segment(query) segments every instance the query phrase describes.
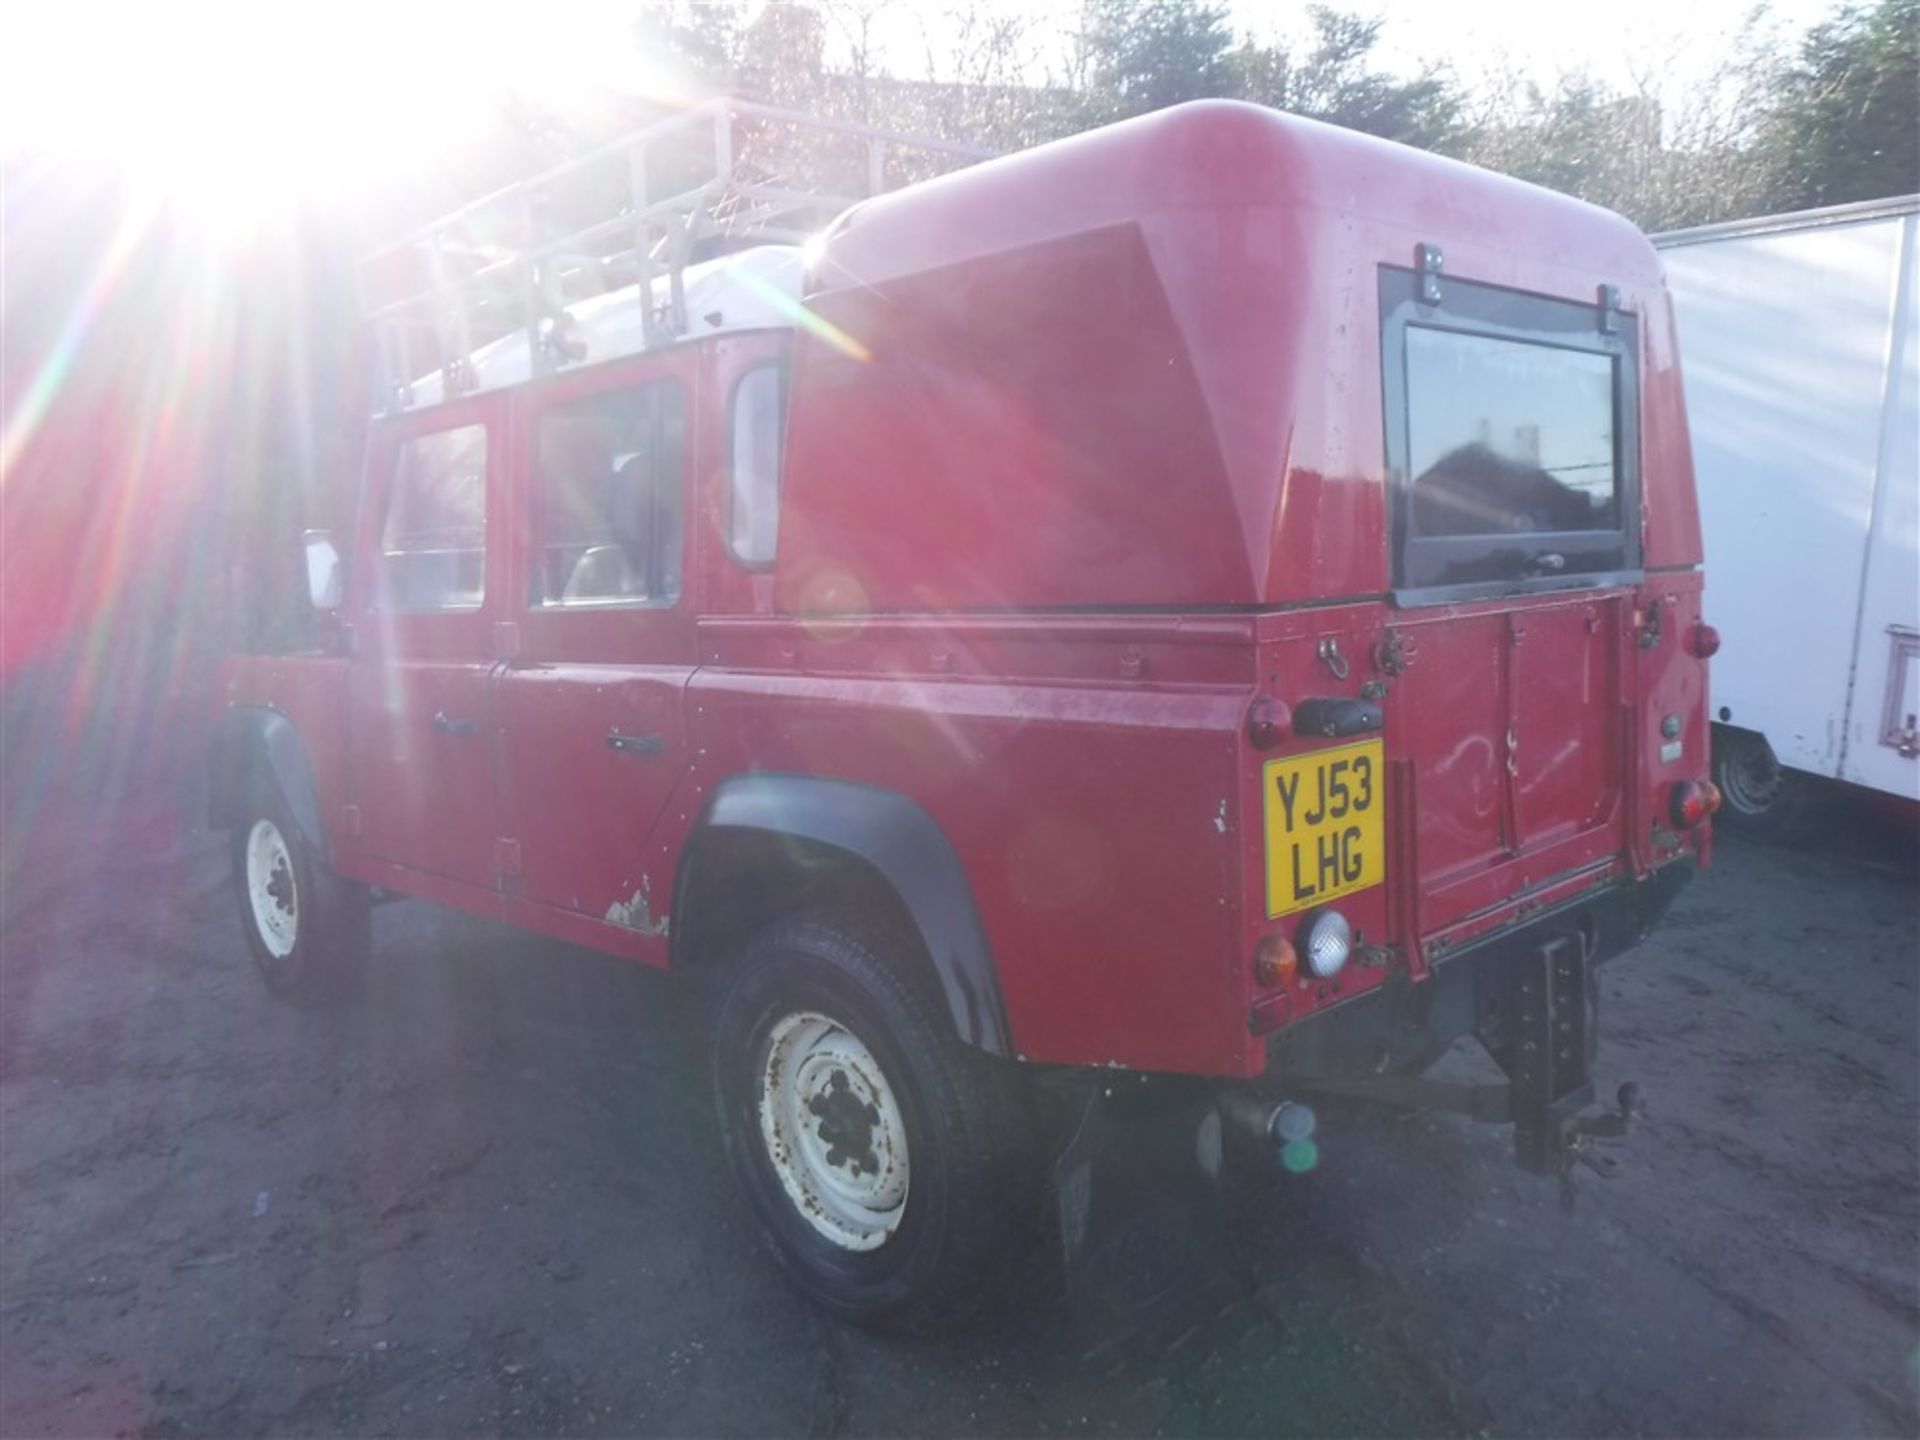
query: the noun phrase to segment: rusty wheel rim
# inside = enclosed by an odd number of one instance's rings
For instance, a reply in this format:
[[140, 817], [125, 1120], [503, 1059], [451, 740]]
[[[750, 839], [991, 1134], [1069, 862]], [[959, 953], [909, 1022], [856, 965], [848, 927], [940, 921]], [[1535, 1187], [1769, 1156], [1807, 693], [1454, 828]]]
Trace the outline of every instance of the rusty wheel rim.
[[790, 1201], [813, 1230], [841, 1249], [859, 1252], [876, 1250], [897, 1230], [904, 1212], [910, 1179], [909, 1149], [902, 1112], [886, 1075], [866, 1045], [848, 1029], [823, 1014], [808, 1011], [785, 1015], [769, 1034], [759, 1098], [761, 1133], [769, 1160]]

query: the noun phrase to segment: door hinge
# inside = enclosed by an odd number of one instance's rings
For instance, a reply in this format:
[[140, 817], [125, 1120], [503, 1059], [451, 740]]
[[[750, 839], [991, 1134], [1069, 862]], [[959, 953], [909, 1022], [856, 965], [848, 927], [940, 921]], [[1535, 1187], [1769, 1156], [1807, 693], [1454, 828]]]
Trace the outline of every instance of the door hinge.
[[1426, 305], [1438, 305], [1442, 301], [1441, 280], [1444, 262], [1442, 250], [1439, 246], [1427, 243], [1416, 245], [1416, 268], [1419, 278], [1419, 300]]

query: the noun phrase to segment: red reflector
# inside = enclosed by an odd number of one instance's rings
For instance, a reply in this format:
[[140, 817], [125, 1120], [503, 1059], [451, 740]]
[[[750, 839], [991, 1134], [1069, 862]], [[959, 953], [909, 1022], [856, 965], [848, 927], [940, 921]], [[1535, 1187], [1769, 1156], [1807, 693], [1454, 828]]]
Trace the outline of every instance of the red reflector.
[[1283, 702], [1267, 696], [1259, 696], [1253, 702], [1248, 713], [1247, 732], [1250, 743], [1256, 748], [1264, 750], [1272, 748], [1284, 738], [1291, 720], [1290, 707]]
[[1710, 658], [1717, 653], [1721, 645], [1721, 637], [1716, 628], [1703, 622], [1694, 627], [1692, 638], [1692, 649], [1696, 656], [1702, 659]]
[[1718, 810], [1721, 802], [1720, 792], [1714, 784], [1704, 781], [1685, 781], [1676, 784], [1672, 793], [1671, 810], [1674, 825], [1686, 829], [1696, 828]]

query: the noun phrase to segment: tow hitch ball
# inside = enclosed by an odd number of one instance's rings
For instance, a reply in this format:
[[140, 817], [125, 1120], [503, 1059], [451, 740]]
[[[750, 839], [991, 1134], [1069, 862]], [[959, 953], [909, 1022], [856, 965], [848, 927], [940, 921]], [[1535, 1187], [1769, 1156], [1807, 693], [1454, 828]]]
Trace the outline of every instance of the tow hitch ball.
[[1606, 1178], [1613, 1178], [1618, 1168], [1615, 1157], [1595, 1150], [1592, 1142], [1623, 1137], [1646, 1107], [1641, 1087], [1636, 1081], [1622, 1083], [1617, 1093], [1615, 1110], [1576, 1116], [1560, 1154], [1557, 1167], [1565, 1199], [1572, 1204], [1572, 1168], [1575, 1163], [1583, 1164]]

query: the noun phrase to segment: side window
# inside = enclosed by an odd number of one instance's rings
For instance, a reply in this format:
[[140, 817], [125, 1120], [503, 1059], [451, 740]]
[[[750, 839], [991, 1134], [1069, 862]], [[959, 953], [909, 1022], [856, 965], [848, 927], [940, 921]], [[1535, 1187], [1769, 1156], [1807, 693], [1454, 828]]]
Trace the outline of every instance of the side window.
[[728, 542], [734, 557], [746, 566], [761, 566], [771, 563], [777, 550], [778, 498], [784, 425], [785, 367], [770, 363], [750, 370], [735, 384], [730, 410]]
[[487, 445], [485, 426], [475, 424], [412, 438], [400, 445], [382, 527], [383, 576], [386, 601], [397, 610], [429, 612], [478, 608], [484, 598], [485, 571]]
[[539, 608], [673, 603], [680, 597], [682, 577], [685, 425], [683, 392], [678, 382], [662, 381], [555, 405], [541, 413], [534, 429], [533, 490], [534, 551], [530, 603]]

